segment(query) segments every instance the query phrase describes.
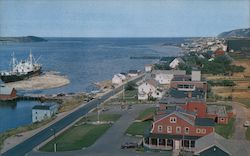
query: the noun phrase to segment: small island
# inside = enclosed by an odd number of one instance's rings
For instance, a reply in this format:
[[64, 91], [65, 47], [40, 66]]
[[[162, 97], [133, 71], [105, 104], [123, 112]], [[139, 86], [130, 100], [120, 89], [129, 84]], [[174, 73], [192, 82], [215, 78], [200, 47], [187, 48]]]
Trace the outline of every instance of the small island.
[[25, 36], [21, 37], [0, 37], [0, 42], [14, 42], [18, 43], [33, 42], [46, 42], [47, 40], [43, 38], [34, 36]]

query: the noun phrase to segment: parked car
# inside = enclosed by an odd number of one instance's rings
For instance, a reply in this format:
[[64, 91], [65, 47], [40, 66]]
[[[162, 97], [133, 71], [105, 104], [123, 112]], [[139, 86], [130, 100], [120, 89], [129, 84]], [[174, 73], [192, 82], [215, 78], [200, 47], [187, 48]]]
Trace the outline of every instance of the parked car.
[[135, 148], [139, 146], [137, 145], [139, 144], [131, 142], [127, 142], [121, 145], [121, 149]]
[[250, 122], [248, 121], [244, 121], [246, 122], [242, 125], [245, 127], [249, 127], [250, 126]]

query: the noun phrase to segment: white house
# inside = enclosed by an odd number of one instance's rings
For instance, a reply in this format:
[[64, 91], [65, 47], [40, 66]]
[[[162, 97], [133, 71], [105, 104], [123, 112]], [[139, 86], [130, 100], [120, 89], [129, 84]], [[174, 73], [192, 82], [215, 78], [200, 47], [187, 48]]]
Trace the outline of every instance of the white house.
[[126, 76], [122, 74], [115, 74], [112, 79], [112, 84], [118, 85], [121, 84], [125, 79], [126, 81]]
[[147, 65], [145, 65], [145, 72], [151, 72], [153, 68], [153, 65], [149, 64]]
[[179, 57], [177, 58], [176, 58], [169, 64], [169, 68], [170, 67], [173, 69], [177, 68], [180, 63], [186, 63]]
[[149, 80], [148, 80], [144, 82], [140, 85], [138, 87], [138, 100], [148, 100], [150, 96], [151, 97], [156, 98], [161, 98], [163, 96], [163, 92], [162, 90], [157, 88], [157, 82], [153, 79]]
[[46, 104], [42, 105], [37, 105], [32, 108], [32, 120], [33, 124], [35, 122], [43, 121], [42, 120], [50, 118], [55, 114], [57, 113], [58, 109], [58, 105], [56, 104]]
[[160, 84], [170, 84], [171, 81], [175, 75], [186, 75], [186, 71], [184, 70], [155, 70], [154, 72], [153, 70], [153, 75], [154, 73], [155, 77], [154, 79]]

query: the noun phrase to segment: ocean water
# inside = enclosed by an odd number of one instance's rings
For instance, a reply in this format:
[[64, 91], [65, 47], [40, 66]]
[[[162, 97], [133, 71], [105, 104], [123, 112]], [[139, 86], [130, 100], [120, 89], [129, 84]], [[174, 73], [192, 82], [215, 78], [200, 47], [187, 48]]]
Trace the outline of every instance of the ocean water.
[[[8, 70], [12, 52], [14, 52], [17, 59], [19, 60], [27, 58], [30, 50], [31, 50], [35, 58], [41, 57], [38, 62], [42, 64], [44, 71], [55, 71], [67, 76], [71, 82], [69, 85], [58, 88], [32, 91], [33, 93], [46, 94], [77, 92], [88, 91], [92, 83], [104, 80], [111, 79], [114, 74], [122, 72], [126, 72], [131, 69], [136, 69], [143, 70], [145, 64], [156, 62], [158, 60], [144, 59], [130, 59], [130, 57], [139, 56], [176, 56], [181, 54], [181, 49], [173, 46], [167, 46], [167, 44], [179, 44], [185, 42], [187, 38], [46, 38], [48, 42], [16, 43], [4, 43], [0, 44], [0, 70]], [[19, 101], [14, 105], [0, 105], [0, 132], [8, 129], [17, 127], [23, 125], [31, 124], [31, 108], [39, 102], [32, 101]]]

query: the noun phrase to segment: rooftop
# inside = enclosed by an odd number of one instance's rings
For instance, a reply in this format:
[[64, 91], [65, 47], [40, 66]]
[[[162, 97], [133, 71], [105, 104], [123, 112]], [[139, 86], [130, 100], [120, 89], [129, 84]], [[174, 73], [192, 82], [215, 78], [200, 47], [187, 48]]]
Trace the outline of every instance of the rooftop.
[[0, 94], [3, 95], [10, 95], [12, 91], [14, 88], [4, 87], [6, 86], [0, 86]]
[[227, 115], [226, 107], [225, 106], [213, 105], [207, 105], [207, 113], [210, 114], [215, 114], [219, 116], [220, 117], [226, 117]]
[[32, 109], [43, 110], [50, 110], [56, 106], [58, 105], [56, 104], [46, 104], [42, 105], [36, 105], [31, 109], [34, 110]]

